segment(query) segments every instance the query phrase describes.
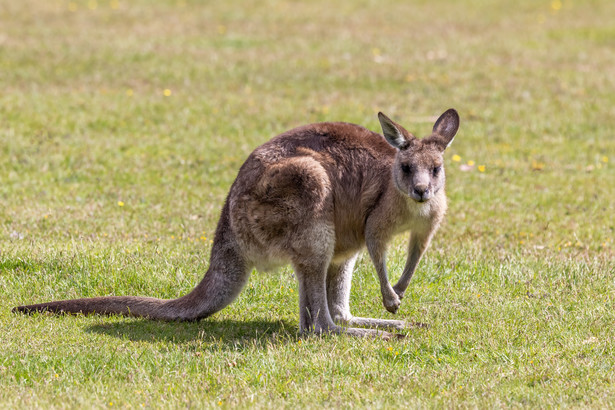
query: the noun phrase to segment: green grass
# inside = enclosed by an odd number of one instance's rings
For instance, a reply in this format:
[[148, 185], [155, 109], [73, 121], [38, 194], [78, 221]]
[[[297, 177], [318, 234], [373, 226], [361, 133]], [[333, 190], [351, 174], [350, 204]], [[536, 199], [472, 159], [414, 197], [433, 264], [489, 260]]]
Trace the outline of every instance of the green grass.
[[[352, 407], [615, 407], [615, 313], [615, 138], [614, 2], [610, 1], [433, 2], [425, 1], [254, 2], [148, 1], [1, 1], [0, 6], [0, 391], [0, 407]], [[428, 133], [435, 117], [451, 106], [463, 117], [460, 132], [446, 154], [450, 213], [412, 281], [397, 317], [430, 325], [409, 330], [402, 341], [299, 336], [297, 287], [290, 267], [271, 273], [256, 272], [236, 302], [212, 318], [196, 323], [165, 323], [116, 317], [26, 317], [9, 312], [17, 304], [83, 296], [130, 294], [172, 298], [190, 291], [205, 272], [217, 219], [226, 193], [244, 159], [257, 145], [294, 126], [317, 121], [348, 121], [379, 131], [376, 114], [380, 109], [420, 136]], [[364, 254], [356, 267], [351, 304], [356, 315], [386, 317], [373, 267]], [[406, 238], [400, 237], [390, 246], [389, 265], [394, 281], [403, 269]]]

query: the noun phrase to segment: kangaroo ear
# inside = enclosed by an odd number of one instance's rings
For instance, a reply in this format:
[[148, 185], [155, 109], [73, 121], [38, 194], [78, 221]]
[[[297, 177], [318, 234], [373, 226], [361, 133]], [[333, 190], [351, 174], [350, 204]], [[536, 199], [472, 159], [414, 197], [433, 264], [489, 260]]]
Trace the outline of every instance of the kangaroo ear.
[[410, 145], [410, 141], [413, 137], [402, 127], [396, 123], [381, 112], [379, 112], [378, 116], [383, 132], [385, 138], [389, 144], [396, 148], [401, 150], [406, 148]]
[[451, 108], [442, 114], [435, 123], [433, 128], [433, 132], [436, 136], [436, 141], [443, 152], [452, 142], [458, 130], [460, 122], [459, 116], [456, 110]]

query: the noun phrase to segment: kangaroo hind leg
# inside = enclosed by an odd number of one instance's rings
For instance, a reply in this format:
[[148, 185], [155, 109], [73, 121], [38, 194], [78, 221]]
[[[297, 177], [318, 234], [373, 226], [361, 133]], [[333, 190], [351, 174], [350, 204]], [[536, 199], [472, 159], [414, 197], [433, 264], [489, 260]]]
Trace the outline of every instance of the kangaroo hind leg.
[[354, 326], [384, 329], [393, 329], [400, 330], [408, 327], [405, 321], [399, 320], [376, 319], [353, 316], [350, 311], [349, 302], [353, 270], [358, 254], [355, 255], [343, 262], [338, 264], [333, 263], [329, 266], [327, 274], [327, 296], [330, 313], [335, 323], [347, 326]]
[[319, 261], [313, 258], [306, 262], [295, 262], [294, 265], [299, 284], [300, 320], [300, 332], [305, 333], [343, 333], [355, 336], [366, 336], [381, 337], [387, 339], [396, 337], [396, 335], [382, 331], [338, 326], [333, 320], [330, 313], [327, 297], [327, 271], [328, 261]]

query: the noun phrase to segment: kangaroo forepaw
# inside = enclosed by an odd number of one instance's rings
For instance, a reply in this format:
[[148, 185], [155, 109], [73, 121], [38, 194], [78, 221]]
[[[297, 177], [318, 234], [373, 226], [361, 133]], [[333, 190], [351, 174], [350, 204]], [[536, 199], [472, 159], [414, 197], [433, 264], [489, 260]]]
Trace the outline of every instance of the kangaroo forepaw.
[[383, 295], [383, 304], [386, 310], [394, 314], [396, 313], [399, 308], [401, 304], [401, 301], [399, 297], [394, 293], [393, 293], [386, 296]]
[[393, 290], [400, 300], [403, 299], [405, 293], [405, 289], [403, 290], [399, 289], [397, 286], [393, 286]]

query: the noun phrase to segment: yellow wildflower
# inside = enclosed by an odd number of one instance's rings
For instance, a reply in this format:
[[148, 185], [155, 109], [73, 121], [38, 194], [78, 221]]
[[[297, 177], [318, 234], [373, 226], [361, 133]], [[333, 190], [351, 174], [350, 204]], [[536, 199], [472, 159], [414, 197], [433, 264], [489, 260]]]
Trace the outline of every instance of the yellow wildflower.
[[531, 169], [537, 171], [538, 171], [542, 170], [545, 166], [545, 164], [541, 162], [534, 160], [532, 160]]

